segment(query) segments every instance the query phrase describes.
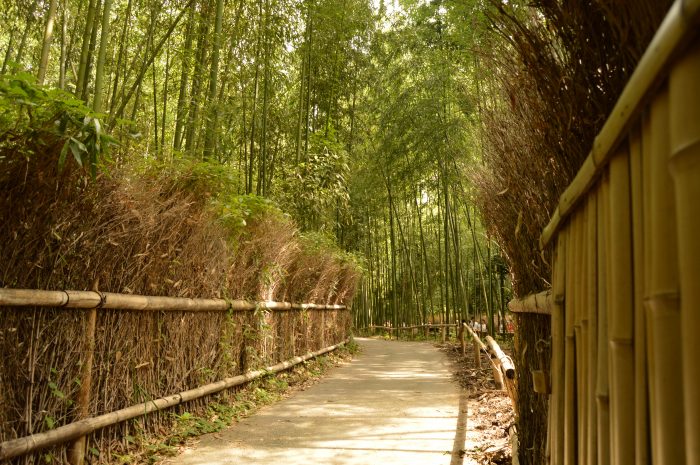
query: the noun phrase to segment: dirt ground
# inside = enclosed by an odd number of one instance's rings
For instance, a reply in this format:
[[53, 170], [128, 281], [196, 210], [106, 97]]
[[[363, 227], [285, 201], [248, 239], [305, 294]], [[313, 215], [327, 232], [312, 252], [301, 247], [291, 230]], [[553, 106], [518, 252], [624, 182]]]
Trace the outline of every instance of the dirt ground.
[[[503, 465], [512, 463], [511, 448], [508, 431], [510, 427], [514, 425], [515, 417], [511, 401], [505, 390], [497, 390], [493, 377], [491, 366], [486, 354], [481, 354], [481, 369], [477, 368], [473, 348], [467, 345], [466, 355], [462, 357], [460, 344], [446, 343], [437, 345], [448, 357], [452, 361], [453, 376], [468, 393], [467, 437], [464, 464], [473, 463], [481, 465]], [[509, 348], [503, 344], [502, 349], [509, 355]]]

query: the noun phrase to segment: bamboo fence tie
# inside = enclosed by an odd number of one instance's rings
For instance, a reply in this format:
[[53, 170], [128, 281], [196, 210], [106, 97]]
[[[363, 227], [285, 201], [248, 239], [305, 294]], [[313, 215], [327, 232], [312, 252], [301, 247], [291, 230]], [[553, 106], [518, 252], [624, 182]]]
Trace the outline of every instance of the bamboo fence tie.
[[108, 426], [186, 402], [236, 386], [243, 384], [267, 374], [273, 374], [290, 368], [305, 361], [334, 350], [348, 342], [347, 338], [342, 342], [302, 356], [298, 356], [266, 368], [249, 372], [172, 395], [145, 402], [95, 417], [85, 419], [45, 432], [0, 443], [0, 461], [26, 454], [36, 450], [67, 442]]
[[697, 303], [700, 299], [700, 243], [697, 238], [700, 234], [700, 217], [697, 213], [700, 194], [700, 104], [688, 104], [688, 96], [700, 96], [700, 39], [696, 39], [691, 50], [676, 66], [671, 74], [669, 83], [670, 97], [670, 168], [674, 183], [677, 214], [678, 246], [680, 273], [681, 311], [681, 324], [683, 385], [685, 408], [685, 428], [687, 465], [700, 465], [700, 396], [696, 393], [700, 382], [700, 365], [697, 361], [697, 356], [700, 352], [700, 313], [697, 308]]

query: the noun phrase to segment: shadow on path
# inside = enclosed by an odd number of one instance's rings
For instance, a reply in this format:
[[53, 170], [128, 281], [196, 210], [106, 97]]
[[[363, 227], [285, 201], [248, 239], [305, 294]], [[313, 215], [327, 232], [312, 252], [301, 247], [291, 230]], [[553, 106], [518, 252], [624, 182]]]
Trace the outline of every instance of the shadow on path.
[[466, 404], [461, 406], [459, 388], [452, 380], [449, 363], [442, 353], [428, 343], [386, 341], [358, 338], [362, 351], [351, 363], [331, 370], [326, 378], [304, 391], [295, 393], [289, 398], [261, 409], [258, 413], [237, 423], [221, 434], [204, 436], [198, 445], [168, 463], [185, 465], [266, 464], [305, 465], [310, 464], [327, 465], [434, 465], [461, 465], [459, 453], [464, 447], [464, 425], [466, 421]]

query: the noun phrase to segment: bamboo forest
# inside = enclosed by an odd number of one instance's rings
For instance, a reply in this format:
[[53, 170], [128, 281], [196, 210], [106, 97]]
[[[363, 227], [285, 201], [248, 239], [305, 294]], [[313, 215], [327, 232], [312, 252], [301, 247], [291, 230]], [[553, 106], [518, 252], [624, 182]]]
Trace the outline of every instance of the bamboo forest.
[[[700, 375], [693, 363], [700, 320], [689, 304], [697, 293], [700, 2], [695, 0], [0, 0], [0, 463], [384, 463], [519, 464], [700, 464], [700, 402], [693, 384]], [[294, 398], [333, 382], [336, 371], [364, 365], [367, 370], [345, 377], [368, 380], [377, 369], [376, 399], [405, 395], [382, 383], [394, 377], [433, 379], [450, 358], [446, 393], [425, 395], [449, 404], [451, 427], [416, 423], [409, 431], [449, 431], [444, 448], [440, 442], [393, 445], [367, 419], [367, 439], [379, 434], [376, 444], [359, 442], [363, 435], [347, 424], [337, 431], [329, 422], [328, 441], [347, 437], [348, 443], [327, 450], [317, 433], [284, 432], [262, 425], [262, 436], [296, 445], [248, 445], [248, 439], [230, 439], [229, 459], [204, 454], [194, 443], [201, 434], [232, 430], [280, 404], [280, 412], [295, 412]], [[345, 414], [341, 404], [315, 421]], [[403, 407], [367, 414], [378, 420]], [[669, 387], [662, 381], [683, 372], [682, 380]], [[388, 357], [385, 372], [370, 357]]]

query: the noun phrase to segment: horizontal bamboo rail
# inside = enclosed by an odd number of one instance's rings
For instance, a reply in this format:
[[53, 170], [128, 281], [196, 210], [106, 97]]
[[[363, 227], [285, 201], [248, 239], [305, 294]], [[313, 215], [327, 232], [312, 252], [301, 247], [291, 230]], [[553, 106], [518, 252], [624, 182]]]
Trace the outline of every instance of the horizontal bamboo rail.
[[387, 326], [372, 325], [359, 329], [383, 329], [389, 331], [400, 330], [404, 330], [424, 328], [431, 328], [456, 327], [459, 325], [451, 324], [426, 324], [424, 325], [400, 326], [397, 327]]
[[511, 312], [518, 313], [534, 313], [551, 315], [553, 306], [555, 302], [550, 290], [549, 290], [538, 293], [529, 295], [521, 299], [513, 299], [508, 303], [508, 307]]
[[295, 357], [288, 360], [266, 368], [249, 372], [185, 391], [173, 395], [152, 400], [95, 417], [82, 420], [59, 427], [53, 430], [0, 443], [0, 461], [6, 460], [48, 447], [70, 441], [108, 426], [114, 425], [124, 421], [203, 397], [233, 387], [241, 385], [268, 374], [274, 374], [288, 369], [305, 361], [332, 351], [347, 343], [348, 339], [342, 342], [304, 355]]
[[574, 179], [562, 195], [549, 223], [544, 229], [540, 237], [540, 248], [544, 250], [562, 226], [576, 205], [591, 188], [626, 135], [626, 131], [648, 101], [652, 92], [659, 86], [663, 72], [667, 68], [678, 52], [697, 31], [700, 20], [700, 0], [677, 0], [673, 4], [639, 62], [602, 129], [594, 140], [593, 147]]
[[510, 357], [505, 354], [495, 340], [490, 336], [486, 336], [485, 338], [488, 349], [488, 353], [490, 354], [492, 359], [495, 358], [499, 362], [501, 369], [505, 375], [509, 379], [515, 379], [515, 371], [513, 363]]
[[348, 308], [344, 305], [304, 304], [268, 301], [252, 302], [244, 300], [207, 299], [137, 295], [92, 291], [61, 290], [57, 291], [21, 289], [0, 288], [0, 307], [56, 307], [86, 309], [98, 308], [143, 311], [171, 311], [204, 312], [245, 311], [261, 308], [278, 311], [291, 310], [344, 310]]
[[489, 336], [486, 337], [487, 343], [486, 345], [467, 323], [462, 323], [462, 327], [466, 329], [474, 340], [475, 348], [475, 354], [477, 358], [479, 368], [480, 366], [479, 348], [489, 355], [489, 360], [492, 366], [495, 381], [501, 389], [505, 387], [511, 401], [513, 408], [517, 416], [517, 389], [515, 385], [515, 370], [512, 360], [504, 354], [494, 339]]

